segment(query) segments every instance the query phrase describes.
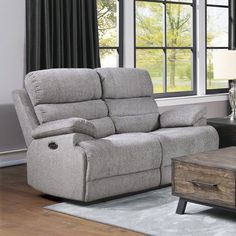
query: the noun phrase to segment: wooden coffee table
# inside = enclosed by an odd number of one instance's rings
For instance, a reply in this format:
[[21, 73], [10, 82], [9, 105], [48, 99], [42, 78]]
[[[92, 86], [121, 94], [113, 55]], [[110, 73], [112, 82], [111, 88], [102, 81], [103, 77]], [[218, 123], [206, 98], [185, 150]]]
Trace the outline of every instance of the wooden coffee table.
[[172, 159], [172, 194], [179, 197], [179, 201], [176, 212], [178, 214], [184, 214], [186, 208], [187, 202], [191, 202], [236, 212], [236, 147], [230, 147], [212, 151]]

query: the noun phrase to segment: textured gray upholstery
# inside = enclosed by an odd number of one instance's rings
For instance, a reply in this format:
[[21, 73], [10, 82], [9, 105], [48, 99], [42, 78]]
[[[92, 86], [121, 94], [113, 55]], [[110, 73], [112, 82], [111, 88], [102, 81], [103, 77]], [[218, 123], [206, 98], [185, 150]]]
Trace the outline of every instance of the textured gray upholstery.
[[[46, 136], [55, 135], [66, 133], [77, 132], [83, 132], [96, 138], [104, 137], [115, 133], [115, 128], [112, 121], [108, 116], [108, 110], [105, 102], [101, 99], [102, 93], [100, 79], [95, 70], [87, 69], [54, 69], [50, 70], [45, 70], [32, 72], [27, 75], [25, 81], [26, 88], [31, 100], [34, 105], [34, 109], [40, 124], [46, 124], [55, 120], [56, 124], [52, 123], [57, 129], [56, 133], [54, 135], [52, 125], [41, 126], [33, 136], [38, 138]], [[71, 118], [83, 118], [76, 121], [77, 125], [73, 125], [63, 119], [68, 119]], [[64, 120], [61, 126], [63, 127], [61, 131], [58, 131], [59, 124], [59, 120]], [[48, 132], [48, 126], [51, 130]], [[78, 128], [78, 123], [80, 124]]]
[[24, 138], [27, 146], [29, 146], [33, 139], [31, 134], [32, 130], [36, 128], [39, 124], [36, 115], [34, 111], [33, 106], [27, 93], [24, 89], [20, 89], [22, 90], [17, 90], [13, 92], [13, 98], [17, 115], [20, 123], [21, 128], [23, 132]]
[[87, 158], [88, 165], [87, 176], [87, 181], [110, 177], [112, 176], [121, 175], [138, 172], [146, 170], [161, 168], [160, 167], [162, 157], [162, 153], [159, 141], [159, 138], [149, 134], [141, 133], [127, 133], [125, 134], [118, 134], [97, 140], [90, 140], [79, 143], [79, 144], [85, 151]]
[[35, 139], [53, 136], [72, 133], [80, 133], [85, 134], [91, 136], [95, 138], [102, 138], [110, 135], [114, 133], [115, 132], [113, 122], [107, 117], [104, 118], [92, 120], [89, 121], [81, 118], [72, 118], [61, 120], [54, 121], [43, 124], [39, 126], [35, 129], [32, 131], [32, 135]]
[[137, 132], [149, 132], [158, 128], [159, 124], [159, 114], [157, 105], [155, 101], [152, 97], [152, 83], [149, 75], [145, 70], [133, 69], [111, 68], [109, 69], [97, 69], [102, 81], [103, 98], [104, 98], [108, 108], [109, 115], [112, 119], [114, 123], [116, 129], [116, 133]]
[[111, 98], [112, 99], [124, 98], [139, 97], [152, 96], [153, 92], [153, 87], [152, 82], [149, 75], [147, 71], [139, 69], [125, 68], [101, 68], [96, 70], [101, 78], [103, 94], [103, 98], [107, 99]]
[[32, 72], [27, 75], [25, 79], [25, 83], [26, 89], [34, 106], [41, 104], [64, 103], [76, 102], [83, 101], [92, 100], [101, 98], [102, 93], [101, 88], [100, 80], [98, 75], [97, 75], [96, 71], [89, 69], [51, 69], [49, 70], [44, 70]]
[[[172, 111], [164, 112], [160, 117], [156, 103], [152, 96], [152, 82], [147, 71], [136, 69], [110, 68], [93, 70], [87, 69], [54, 69], [33, 72], [26, 76], [25, 82], [27, 91], [23, 90], [17, 91], [13, 94], [16, 109], [28, 148], [27, 155], [27, 161], [28, 183], [35, 188], [45, 193], [60, 197], [88, 202], [103, 198], [147, 189], [171, 183], [171, 158], [217, 149], [219, 142], [218, 134], [214, 128], [206, 125], [206, 109], [200, 106], [194, 106], [178, 107]], [[160, 128], [159, 122], [164, 127], [174, 127], [172, 128]]]
[[186, 106], [178, 108], [178, 107], [172, 110], [162, 113], [160, 117], [160, 124], [162, 128], [175, 127], [189, 126], [206, 125], [206, 120], [207, 110], [205, 106], [201, 105], [186, 105]]
[[[71, 199], [84, 201], [85, 189], [86, 184], [85, 180], [86, 168], [86, 156], [84, 150], [80, 147], [76, 145], [79, 140], [86, 139], [86, 136], [84, 137], [79, 134], [69, 134], [65, 135], [61, 135], [53, 137], [50, 137], [38, 140], [34, 140], [29, 147], [27, 153], [27, 174], [28, 184], [32, 186], [38, 190], [48, 194]], [[54, 150], [47, 147], [50, 142], [56, 142], [58, 145], [58, 149]]]
[[94, 201], [95, 200], [105, 198], [122, 194], [135, 192], [137, 191], [141, 191], [145, 189], [149, 189], [160, 185], [160, 169], [151, 169], [153, 170], [149, 170], [141, 172], [133, 173], [126, 175], [115, 176], [108, 178], [104, 178], [102, 179], [89, 182], [87, 184], [85, 199], [86, 202]]
[[99, 119], [104, 117], [108, 115], [108, 112], [106, 104], [102, 100], [98, 99], [100, 100], [95, 100], [87, 101], [72, 103], [48, 104], [44, 104], [38, 105], [35, 107], [35, 111], [37, 115], [40, 122], [41, 123], [45, 123], [50, 121], [54, 121], [60, 119], [64, 119], [74, 117], [78, 117], [86, 119]]
[[203, 126], [199, 127], [188, 127], [170, 128], [166, 128], [160, 129], [151, 133], [151, 134], [159, 137], [163, 152], [163, 159], [162, 166], [167, 166], [171, 165], [171, 158], [178, 157], [191, 154], [208, 151], [214, 150], [218, 149], [219, 142], [219, 138], [217, 132], [213, 127], [209, 126]]

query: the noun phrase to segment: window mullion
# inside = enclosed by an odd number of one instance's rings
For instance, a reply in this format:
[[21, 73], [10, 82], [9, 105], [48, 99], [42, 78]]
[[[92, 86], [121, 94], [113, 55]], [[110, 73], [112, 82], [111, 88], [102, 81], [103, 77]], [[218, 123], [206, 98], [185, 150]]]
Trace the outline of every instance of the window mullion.
[[166, 93], [167, 91], [167, 48], [166, 50], [167, 44], [167, 24], [166, 7], [166, 1], [164, 4], [164, 15], [163, 13], [164, 17], [164, 41], [163, 39], [164, 45], [163, 44], [164, 48], [164, 73], [163, 78], [164, 76], [163, 81], [163, 92]]

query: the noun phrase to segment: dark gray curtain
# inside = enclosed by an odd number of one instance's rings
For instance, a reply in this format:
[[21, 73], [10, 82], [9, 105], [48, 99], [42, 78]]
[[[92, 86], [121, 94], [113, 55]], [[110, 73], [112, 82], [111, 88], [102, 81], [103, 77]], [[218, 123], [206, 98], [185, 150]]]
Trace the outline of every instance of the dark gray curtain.
[[26, 50], [27, 72], [43, 69], [54, 68], [95, 68], [100, 66], [99, 55], [98, 33], [97, 20], [97, 9], [96, 0], [26, 0]]

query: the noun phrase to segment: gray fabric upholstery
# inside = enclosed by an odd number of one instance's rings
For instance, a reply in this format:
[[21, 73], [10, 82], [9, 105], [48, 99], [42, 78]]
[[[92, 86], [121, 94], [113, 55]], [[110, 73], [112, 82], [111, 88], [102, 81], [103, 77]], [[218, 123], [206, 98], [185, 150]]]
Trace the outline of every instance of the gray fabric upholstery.
[[[187, 105], [187, 106], [176, 108], [172, 110], [162, 113], [160, 117], [160, 126], [163, 128], [173, 127], [192, 126], [206, 124], [206, 121], [207, 109], [205, 106], [201, 105]], [[205, 117], [205, 122], [204, 120]]]
[[[95, 70], [87, 69], [53, 69], [49, 70], [45, 70], [32, 72], [27, 75], [25, 81], [27, 91], [34, 105], [34, 109], [40, 124], [45, 124], [49, 122], [72, 118], [80, 118], [80, 126], [75, 129], [73, 125], [67, 123], [63, 130], [63, 131], [58, 132], [58, 127], [55, 135], [62, 134], [59, 132], [64, 132], [68, 133], [75, 132], [83, 132], [96, 138], [104, 137], [115, 133], [115, 128], [112, 121], [108, 116], [108, 110], [105, 102], [101, 100], [102, 92], [100, 80], [99, 76]], [[39, 138], [46, 133], [41, 131], [35, 137]], [[83, 127], [81, 131], [82, 119], [86, 119], [87, 121], [83, 121]], [[50, 126], [50, 123], [49, 126], [42, 126], [45, 128]], [[50, 135], [53, 131], [49, 131]], [[57, 122], [57, 127], [60, 126]]]
[[152, 82], [149, 75], [147, 71], [139, 69], [125, 68], [101, 68], [96, 70], [100, 76], [102, 84], [103, 98], [111, 98], [113, 99], [124, 98], [139, 97], [152, 96], [153, 92], [153, 87]]
[[82, 133], [91, 136], [95, 138], [100, 138], [108, 136], [114, 133], [115, 132], [113, 122], [107, 117], [99, 119], [89, 121], [85, 119], [79, 118], [72, 118], [54, 121], [43, 124], [34, 129], [32, 133], [33, 138], [37, 139], [47, 137], [65, 134], [74, 133]]
[[35, 111], [39, 120], [41, 124], [46, 122], [53, 121], [60, 119], [64, 119], [74, 117], [78, 117], [86, 119], [98, 119], [104, 117], [108, 115], [108, 112], [106, 104], [101, 100], [92, 100], [88, 101], [72, 103], [48, 104], [42, 104], [35, 106]]
[[115, 176], [108, 178], [106, 178], [89, 182], [87, 184], [85, 200], [87, 202], [93, 201], [99, 199], [105, 198], [122, 194], [134, 192], [152, 188], [157, 187], [160, 185], [160, 170], [158, 169], [152, 169], [154, 170], [149, 170], [141, 172], [128, 174], [128, 175]]
[[162, 187], [163, 185], [167, 185], [171, 183], [172, 182], [171, 179], [171, 166], [163, 166], [160, 171], [161, 173], [161, 183]]
[[207, 117], [206, 119], [205, 117], [200, 119], [192, 125], [195, 127], [200, 126], [206, 126], [207, 124]]
[[63, 103], [76, 102], [97, 99], [101, 98], [102, 93], [101, 88], [100, 80], [98, 75], [95, 70], [87, 69], [52, 69], [48, 70], [43, 70], [32, 72], [27, 75], [25, 79], [25, 83], [26, 89], [34, 106], [39, 104], [58, 103]]
[[[26, 78], [26, 87], [29, 97], [25, 90], [16, 91], [13, 95], [17, 113], [20, 121], [28, 147], [27, 155], [28, 183], [35, 188], [45, 193], [65, 198], [87, 202], [103, 198], [151, 188], [170, 183], [171, 171], [171, 158], [217, 149], [219, 142], [218, 134], [214, 128], [206, 125], [206, 109], [199, 106], [188, 106], [163, 113], [160, 118], [157, 105], [152, 96], [152, 83], [150, 77], [146, 71], [137, 69], [112, 68], [95, 70], [85, 69], [57, 69], [31, 72]], [[159, 128], [159, 117], [162, 127], [169, 127], [182, 126], [177, 128]], [[56, 142], [56, 149], [51, 149], [50, 142]], [[32, 134], [35, 139], [32, 142]]]
[[116, 133], [120, 133], [137, 132], [149, 132], [157, 129], [158, 127], [158, 120], [159, 116], [158, 113], [156, 113], [151, 114], [146, 114], [133, 116], [113, 117], [112, 118], [113, 121], [116, 128]]
[[217, 132], [213, 127], [209, 126], [203, 126], [199, 127], [192, 127], [166, 128], [160, 129], [150, 133], [159, 138], [162, 147], [163, 153], [163, 159], [162, 166], [167, 166], [171, 165], [171, 158], [178, 157], [191, 154], [208, 151], [214, 150], [218, 149], [219, 143], [219, 138]]
[[157, 114], [157, 105], [155, 101], [152, 97], [141, 97], [141, 98], [121, 99], [105, 99], [105, 101], [108, 107], [109, 111], [109, 115], [113, 117], [131, 116], [147, 114]]
[[105, 101], [108, 107], [109, 112], [109, 116], [111, 116], [116, 128], [116, 133], [135, 132], [148, 132], [154, 130], [158, 128], [159, 120], [158, 122], [159, 116], [157, 105], [153, 98], [149, 97], [141, 97], [143, 98], [120, 99], [106, 99]]
[[112, 176], [128, 174], [142, 171], [147, 170], [159, 168], [161, 163], [162, 153], [161, 147], [159, 142], [159, 138], [149, 134], [143, 133], [127, 133], [125, 134], [113, 135], [102, 139], [85, 141], [78, 144], [85, 150], [88, 164], [87, 177], [87, 181], [110, 177]]
[[113, 69], [97, 69], [102, 81], [103, 96], [108, 107], [109, 115], [112, 119], [114, 123], [116, 129], [116, 133], [137, 132], [149, 132], [154, 130], [158, 128], [159, 124], [159, 114], [157, 105], [155, 101], [152, 97], [152, 83], [149, 75], [146, 71], [137, 69], [127, 69], [121, 68]]
[[29, 146], [33, 139], [32, 138], [31, 131], [37, 127], [39, 123], [37, 119], [36, 115], [34, 111], [33, 106], [27, 93], [24, 89], [20, 89], [22, 90], [17, 90], [13, 92], [13, 98], [17, 115], [20, 123], [21, 128], [23, 132], [24, 138], [27, 146]]
[[[86, 169], [86, 155], [82, 148], [76, 145], [79, 140], [87, 139], [79, 134], [67, 134], [33, 141], [29, 147], [27, 154], [27, 174], [28, 184], [32, 186], [38, 190], [51, 195], [71, 199], [84, 201], [86, 183], [85, 179]], [[58, 149], [54, 150], [49, 149], [47, 145], [51, 142], [56, 142], [58, 145]]]

